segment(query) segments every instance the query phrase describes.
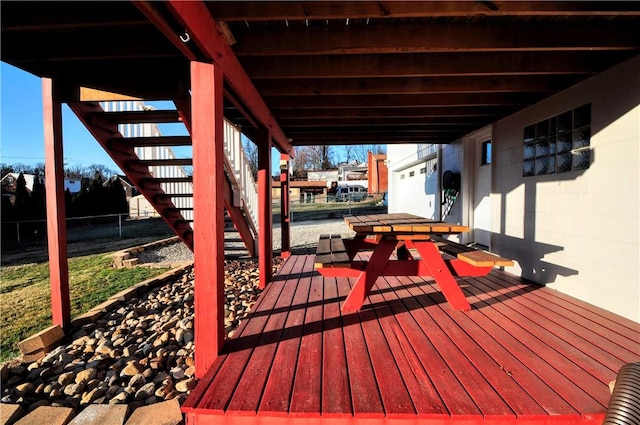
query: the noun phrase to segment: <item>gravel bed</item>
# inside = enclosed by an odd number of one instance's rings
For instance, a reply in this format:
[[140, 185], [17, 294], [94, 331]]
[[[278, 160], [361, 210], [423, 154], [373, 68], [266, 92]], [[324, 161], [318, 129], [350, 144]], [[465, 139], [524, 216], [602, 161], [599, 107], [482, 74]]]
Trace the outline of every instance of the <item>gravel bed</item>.
[[[344, 237], [353, 237], [355, 234], [346, 224], [343, 219], [337, 219], [333, 220], [315, 220], [296, 222], [292, 223], [290, 228], [291, 236], [291, 248], [293, 252], [298, 254], [311, 253], [315, 252], [320, 233], [340, 234]], [[157, 249], [144, 251], [137, 254], [141, 263], [151, 263], [188, 261], [193, 260], [193, 253], [181, 242], [161, 247]], [[273, 237], [273, 251], [278, 253], [281, 249], [281, 228], [280, 224], [274, 224]]]

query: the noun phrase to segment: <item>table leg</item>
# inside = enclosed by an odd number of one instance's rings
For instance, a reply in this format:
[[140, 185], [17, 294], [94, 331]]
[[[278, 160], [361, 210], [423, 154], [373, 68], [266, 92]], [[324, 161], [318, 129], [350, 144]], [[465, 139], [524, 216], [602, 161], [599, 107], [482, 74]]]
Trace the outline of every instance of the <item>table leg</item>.
[[458, 284], [445, 263], [436, 245], [430, 241], [414, 241], [414, 245], [420, 254], [424, 263], [429, 270], [449, 304], [455, 310], [469, 311], [471, 308], [462, 291]]
[[382, 239], [376, 247], [365, 269], [361, 273], [342, 306], [342, 312], [354, 312], [360, 309], [369, 293], [372, 287], [386, 265], [398, 241]]

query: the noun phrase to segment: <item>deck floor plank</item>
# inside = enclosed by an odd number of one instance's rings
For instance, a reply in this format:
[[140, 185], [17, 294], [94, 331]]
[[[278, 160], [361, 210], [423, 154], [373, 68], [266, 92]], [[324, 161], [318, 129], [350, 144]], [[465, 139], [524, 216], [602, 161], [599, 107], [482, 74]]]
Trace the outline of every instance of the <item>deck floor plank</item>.
[[[593, 320], [579, 324], [572, 320], [575, 316], [563, 309], [550, 302], [547, 298], [536, 296], [536, 291], [530, 289], [523, 292], [518, 292], [519, 296], [514, 297], [514, 301], [527, 307], [535, 311], [540, 316], [541, 320], [552, 320], [557, 328], [565, 329], [578, 338], [582, 338], [588, 341], [589, 344], [596, 348], [609, 353], [610, 367], [614, 370], [618, 370], [620, 362], [625, 363], [635, 361], [638, 357], [638, 353], [640, 349], [640, 344], [636, 340], [635, 344], [630, 340], [619, 335], [613, 340], [610, 332], [603, 331], [597, 332], [599, 325]], [[490, 280], [496, 282], [496, 277]], [[592, 316], [592, 319], [597, 318], [597, 316]]]
[[396, 362], [378, 322], [376, 312], [366, 306], [371, 305], [372, 299], [368, 297], [361, 311], [352, 315], [359, 318], [365, 342], [368, 348], [374, 377], [376, 382], [382, 382], [386, 384], [378, 386], [385, 414], [388, 417], [415, 417], [416, 413], [410, 396]]
[[[513, 354], [522, 359], [524, 363], [538, 371], [553, 390], [577, 410], [579, 405], [591, 411], [601, 411], [605, 408], [596, 400], [586, 393], [561, 371], [556, 368], [553, 360], [564, 363], [562, 356], [542, 344], [534, 337], [513, 324], [510, 319], [494, 309], [501, 303], [494, 303], [491, 298], [485, 301], [472, 294], [469, 300], [485, 302], [486, 306], [479, 309], [485, 314], [478, 316], [484, 318], [486, 322], [490, 322], [498, 325], [491, 335], [511, 350]], [[440, 303], [447, 302], [438, 292], [431, 295]], [[581, 372], [577, 369], [573, 370], [577, 373]]]
[[495, 361], [500, 369], [507, 377], [518, 385], [528, 396], [524, 396], [514, 393], [515, 399], [508, 398], [518, 417], [536, 417], [540, 410], [534, 405], [530, 406], [531, 410], [523, 410], [528, 399], [533, 399], [548, 416], [565, 415], [569, 414], [577, 419], [580, 415], [568, 403], [557, 396], [554, 391], [520, 360], [508, 351], [487, 332], [484, 327], [476, 323], [469, 315], [474, 313], [461, 315], [449, 310], [445, 311], [448, 316], [462, 327], [469, 335], [473, 335], [474, 339], [483, 349], [491, 359]]
[[[269, 317], [267, 313], [274, 308], [285, 285], [285, 280], [276, 280], [269, 285], [260, 296], [264, 298], [244, 328], [242, 334], [232, 340], [232, 355], [227, 355], [216, 376], [225, 378], [214, 380], [209, 386], [200, 403], [203, 409], [219, 414], [226, 413], [227, 406], [240, 380], [254, 348], [257, 344]], [[293, 266], [298, 262], [304, 262], [304, 258], [296, 257], [285, 263], [283, 273], [291, 273]]]
[[324, 416], [352, 416], [352, 399], [350, 395], [350, 389], [348, 371], [343, 332], [343, 325], [340, 312], [337, 283], [335, 278], [325, 278], [324, 283], [324, 296], [323, 343], [321, 413]]
[[[433, 332], [433, 328], [427, 329], [420, 320], [420, 316], [416, 314], [422, 307], [418, 302], [409, 292], [405, 282], [394, 288], [396, 292], [383, 292], [385, 298], [397, 301], [391, 303], [392, 309], [398, 319], [403, 319], [403, 329], [407, 330], [406, 335], [411, 338], [411, 342], [421, 360], [422, 365], [426, 368], [433, 383], [451, 416], [460, 419], [471, 419], [482, 415], [478, 407], [469, 394], [466, 387], [461, 383], [436, 347], [431, 338], [426, 335]], [[401, 316], [397, 314], [403, 310], [409, 312], [409, 316]]]
[[252, 353], [227, 409], [228, 412], [242, 414], [246, 412], [256, 412], [258, 408], [275, 355], [278, 344], [282, 335], [292, 301], [299, 286], [299, 277], [303, 272], [306, 259], [301, 258], [296, 263], [288, 279], [284, 281], [284, 286], [277, 300], [272, 313], [268, 315], [268, 320]]
[[303, 329], [303, 336], [300, 343], [298, 357], [294, 379], [293, 391], [291, 396], [290, 411], [291, 416], [312, 417], [319, 417], [321, 413], [321, 396], [322, 380], [323, 310], [324, 284], [323, 276], [312, 276], [311, 284]]
[[[292, 304], [281, 335], [281, 340], [277, 348], [262, 398], [260, 402], [259, 413], [287, 415], [289, 411], [289, 403], [291, 391], [293, 385], [295, 368], [290, 366], [297, 362], [304, 321], [311, 283], [311, 276], [303, 276], [296, 286]], [[310, 261], [310, 257], [305, 261]]]
[[[452, 311], [432, 279], [387, 276], [379, 279], [360, 312], [342, 315], [340, 308], [354, 281], [348, 278], [324, 278], [313, 271], [314, 256], [291, 255], [269, 284], [204, 378], [200, 380], [183, 407], [189, 424], [274, 424], [295, 423], [334, 424], [361, 423], [374, 424], [463, 423], [542, 424], [564, 422], [594, 425], [602, 422], [609, 396], [608, 384], [623, 363], [640, 360], [640, 325], [497, 269], [486, 276], [458, 280], [473, 309], [467, 312]], [[366, 262], [367, 254], [358, 254]]]
[[[631, 320], [596, 306], [588, 304], [570, 296], [553, 289], [549, 289], [541, 292], [536, 292], [536, 295], [548, 301], [563, 307], [566, 311], [572, 311], [599, 323], [614, 332], [625, 336], [630, 340], [634, 341], [640, 329], [640, 324]], [[498, 274], [493, 273], [488, 276], [497, 282], [509, 282], [518, 277], [506, 273]], [[530, 291], [536, 291], [536, 285], [526, 285], [525, 288]]]
[[[370, 303], [381, 306], [374, 310], [381, 328], [381, 333], [385, 338], [392, 357], [397, 365], [402, 380], [408, 391], [409, 403], [413, 404], [416, 414], [421, 418], [442, 418], [449, 417], [446, 408], [442, 402], [425, 369], [406, 334], [416, 328], [404, 329], [399, 319], [386, 301], [384, 292], [393, 291], [388, 287], [383, 287], [384, 280], [379, 280], [378, 285], [380, 290], [372, 292], [369, 297]], [[382, 378], [377, 375], [378, 380]]]
[[[438, 304], [438, 308], [430, 308], [430, 312], [433, 318], [440, 326], [442, 330], [454, 340], [461, 351], [473, 364], [478, 371], [496, 391], [518, 418], [528, 417], [533, 418], [539, 418], [546, 414], [543, 408], [519, 385], [513, 380], [500, 364], [489, 354], [483, 348], [477, 341], [487, 336], [478, 332], [477, 328], [462, 328], [457, 320], [464, 319], [466, 315], [461, 315], [451, 310], [447, 304]], [[412, 279], [413, 283], [418, 283], [419, 279]]]
[[[552, 365], [557, 370], [569, 379], [574, 379], [582, 383], [580, 389], [585, 393], [605, 407], [608, 403], [610, 396], [607, 385], [589, 373], [588, 369], [603, 373], [607, 377], [611, 377], [611, 371], [607, 371], [590, 357], [584, 355], [573, 346], [558, 338], [552, 338], [549, 332], [545, 333], [542, 323], [545, 318], [540, 318], [532, 330], [526, 322], [532, 321], [530, 316], [528, 320], [518, 321], [518, 315], [520, 310], [515, 302], [506, 302], [514, 300], [506, 298], [505, 302], [493, 303], [491, 307], [505, 318], [503, 322], [505, 330], [517, 334], [521, 333], [531, 335], [528, 346], [533, 351], [537, 353], [541, 359]], [[492, 289], [481, 283], [482, 279], [477, 279], [472, 290], [467, 286], [468, 293], [473, 293], [477, 298], [482, 299], [485, 292]], [[553, 350], [544, 350], [549, 344], [553, 344]], [[575, 368], [576, 363], [582, 364], [580, 369]]]
[[[342, 316], [344, 336], [345, 353], [347, 358], [348, 370], [354, 416], [361, 418], [383, 418], [385, 414], [378, 383], [375, 377], [369, 351], [367, 346], [358, 313], [349, 313]], [[344, 301], [351, 288], [349, 278], [337, 278], [338, 296]]]
[[[583, 365], [583, 369], [595, 377], [601, 382], [611, 377], [624, 363], [620, 361], [615, 361], [612, 356], [591, 342], [584, 339], [546, 318], [533, 302], [528, 306], [524, 302], [508, 302], [509, 310], [504, 311], [516, 324], [542, 341], [549, 346], [553, 345], [569, 359], [573, 362]], [[489, 288], [494, 286], [490, 280], [478, 279], [475, 284], [476, 288], [481, 291], [485, 291]], [[530, 320], [533, 315], [539, 316], [536, 324]], [[509, 293], [504, 295], [510, 299]]]
[[409, 278], [404, 281], [409, 293], [423, 307], [413, 312], [430, 339], [481, 411], [484, 419], [509, 418], [515, 418], [515, 414], [493, 387], [489, 385], [486, 379], [473, 365], [460, 349], [457, 341], [453, 340], [451, 335], [441, 325], [436, 319], [439, 308], [438, 304], [425, 298], [425, 288], [430, 293], [436, 290], [435, 285], [423, 286], [419, 288], [412, 284], [412, 280]]

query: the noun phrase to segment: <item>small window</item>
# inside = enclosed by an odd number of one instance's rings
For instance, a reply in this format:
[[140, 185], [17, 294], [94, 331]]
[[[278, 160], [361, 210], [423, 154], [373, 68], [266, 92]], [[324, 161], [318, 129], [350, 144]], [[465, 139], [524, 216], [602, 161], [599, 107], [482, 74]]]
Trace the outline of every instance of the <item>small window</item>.
[[486, 165], [491, 164], [491, 142], [490, 140], [482, 143], [482, 156], [481, 165]]
[[414, 170], [413, 172], [412, 170], [409, 174], [409, 177], [413, 177], [415, 174]]
[[420, 169], [420, 174], [426, 174], [426, 167], [424, 167]]
[[400, 177], [400, 179], [405, 179], [405, 174], [401, 174]]

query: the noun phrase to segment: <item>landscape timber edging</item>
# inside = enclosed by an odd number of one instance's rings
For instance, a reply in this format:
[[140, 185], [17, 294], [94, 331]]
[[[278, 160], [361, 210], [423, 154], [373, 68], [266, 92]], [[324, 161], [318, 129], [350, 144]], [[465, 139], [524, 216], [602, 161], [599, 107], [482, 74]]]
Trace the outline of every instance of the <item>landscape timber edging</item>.
[[122, 267], [132, 267], [137, 265], [137, 259], [132, 258], [132, 255], [150, 249], [154, 249], [178, 242], [180, 241], [177, 235], [172, 237], [152, 242], [142, 245], [128, 248], [118, 251], [112, 254], [113, 262], [113, 267], [119, 268]]

